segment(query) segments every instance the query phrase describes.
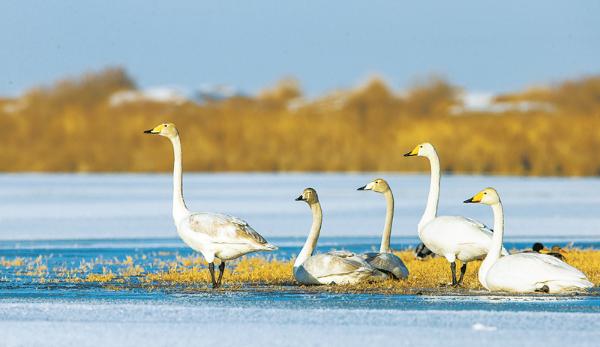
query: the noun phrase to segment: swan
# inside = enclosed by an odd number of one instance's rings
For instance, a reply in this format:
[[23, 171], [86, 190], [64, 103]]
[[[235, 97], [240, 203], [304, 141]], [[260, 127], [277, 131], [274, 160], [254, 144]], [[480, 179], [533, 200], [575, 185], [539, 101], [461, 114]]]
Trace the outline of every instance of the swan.
[[486, 188], [471, 198], [464, 201], [466, 203], [482, 203], [492, 207], [494, 218], [494, 231], [492, 245], [479, 270], [478, 276], [481, 284], [490, 291], [501, 291], [521, 293], [527, 293], [539, 291], [550, 293], [559, 293], [587, 289], [594, 286], [581, 271], [550, 255], [537, 253], [519, 253], [501, 257], [504, 228], [504, 219], [502, 203], [496, 190], [492, 188]]
[[[430, 188], [426, 208], [418, 225], [418, 231], [419, 237], [426, 247], [436, 254], [445, 257], [450, 264], [452, 276], [452, 286], [461, 286], [467, 267], [467, 263], [477, 259], [481, 259], [487, 254], [492, 238], [492, 231], [479, 221], [460, 216], [437, 216], [440, 184], [440, 161], [434, 146], [429, 143], [423, 143], [418, 145], [410, 152], [403, 156], [422, 156], [429, 159], [431, 168]], [[456, 258], [462, 262], [460, 277], [456, 281]], [[503, 254], [509, 254], [506, 250], [502, 249]]]
[[293, 273], [296, 280], [302, 284], [314, 285], [325, 284], [354, 284], [365, 281], [378, 280], [385, 279], [387, 276], [374, 268], [363, 259], [350, 252], [342, 251], [337, 251], [321, 254], [313, 255], [319, 236], [322, 222], [322, 211], [317, 192], [312, 188], [306, 188], [296, 201], [305, 201], [309, 206], [312, 212], [313, 220], [309, 235], [303, 247], [295, 260], [293, 268]]
[[386, 213], [385, 224], [381, 242], [379, 252], [370, 252], [361, 255], [369, 264], [378, 270], [386, 274], [393, 279], [404, 279], [408, 277], [409, 271], [401, 259], [392, 253], [390, 246], [390, 241], [392, 226], [394, 211], [394, 201], [393, 194], [389, 185], [386, 180], [379, 178], [356, 190], [369, 190], [383, 194], [386, 200]]
[[[204, 258], [208, 262], [213, 288], [218, 288], [221, 284], [223, 274], [225, 267], [225, 261], [234, 259], [246, 254], [259, 251], [272, 251], [278, 248], [271, 244], [244, 221], [235, 217], [223, 214], [207, 212], [198, 213], [189, 211], [184, 201], [182, 189], [182, 155], [179, 132], [173, 123], [164, 123], [143, 132], [167, 137], [173, 145], [174, 155], [173, 188], [173, 205], [172, 214], [175, 226], [180, 237], [189, 247], [202, 254]], [[214, 264], [215, 258], [220, 260], [218, 279], [215, 281]]]

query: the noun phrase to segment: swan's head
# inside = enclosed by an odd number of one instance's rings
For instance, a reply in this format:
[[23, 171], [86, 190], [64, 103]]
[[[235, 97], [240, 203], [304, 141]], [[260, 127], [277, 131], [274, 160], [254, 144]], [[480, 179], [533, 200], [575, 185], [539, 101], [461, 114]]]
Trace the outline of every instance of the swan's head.
[[297, 201], [304, 201], [311, 205], [319, 202], [318, 196], [316, 190], [312, 188], [306, 188], [300, 196], [295, 199]]
[[390, 188], [386, 180], [385, 180], [381, 178], [378, 178], [364, 186], [358, 188], [357, 190], [371, 190], [379, 193], [383, 193], [389, 190], [390, 190]]
[[433, 145], [429, 143], [425, 142], [427, 143], [422, 143], [418, 145], [410, 152], [403, 154], [407, 157], [412, 156], [422, 156], [427, 157], [436, 153], [436, 151]]
[[154, 134], [164, 136], [170, 138], [174, 137], [178, 135], [178, 131], [174, 124], [172, 123], [163, 123], [158, 125], [152, 129], [144, 131], [144, 133], [150, 134]]
[[480, 203], [488, 205], [494, 205], [500, 202], [500, 198], [498, 192], [493, 188], [486, 188], [475, 195], [471, 198], [464, 201], [464, 203]]

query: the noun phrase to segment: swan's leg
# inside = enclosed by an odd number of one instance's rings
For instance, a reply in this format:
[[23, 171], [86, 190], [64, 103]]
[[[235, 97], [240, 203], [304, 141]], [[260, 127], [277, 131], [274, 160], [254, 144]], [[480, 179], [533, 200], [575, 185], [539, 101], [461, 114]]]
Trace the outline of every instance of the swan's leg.
[[209, 265], [209, 269], [211, 277], [213, 288], [218, 288], [218, 284], [215, 280], [214, 267], [214, 262], [210, 262]]
[[225, 269], [225, 262], [223, 261], [222, 260], [219, 266], [219, 270], [220, 270], [217, 282], [217, 286], [220, 286], [222, 281], [223, 274]]
[[452, 286], [457, 286], [456, 273], [456, 262], [454, 261], [450, 263], [450, 265], [452, 276]]
[[465, 262], [463, 262], [463, 263], [460, 270], [461, 270], [460, 276], [458, 280], [457, 286], [460, 286], [462, 284], [464, 276], [466, 272], [467, 267], [467, 263]]

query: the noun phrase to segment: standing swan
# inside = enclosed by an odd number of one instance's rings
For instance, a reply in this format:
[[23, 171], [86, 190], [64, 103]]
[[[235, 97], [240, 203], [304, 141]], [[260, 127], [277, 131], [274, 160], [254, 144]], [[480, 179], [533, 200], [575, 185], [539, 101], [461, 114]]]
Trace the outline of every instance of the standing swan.
[[341, 251], [322, 254], [313, 255], [319, 237], [322, 221], [322, 212], [317, 193], [313, 188], [306, 188], [296, 201], [306, 201], [312, 212], [313, 219], [311, 229], [309, 235], [294, 264], [294, 276], [297, 281], [302, 284], [316, 285], [323, 284], [355, 284], [364, 281], [386, 279], [385, 275], [372, 267], [364, 260], [353, 253]]
[[378, 193], [382, 193], [386, 200], [386, 214], [384, 230], [382, 235], [382, 239], [379, 252], [370, 252], [362, 255], [365, 260], [372, 266], [378, 270], [386, 274], [393, 279], [404, 279], [408, 277], [409, 272], [407, 268], [400, 258], [393, 254], [390, 245], [390, 241], [392, 226], [394, 211], [394, 201], [393, 194], [389, 185], [384, 179], [379, 178], [356, 190], [371, 190]]
[[[404, 154], [404, 156], [423, 156], [429, 159], [431, 168], [431, 175], [430, 188], [426, 208], [418, 226], [419, 237], [426, 247], [436, 254], [445, 257], [450, 263], [452, 275], [452, 286], [461, 286], [467, 267], [467, 263], [477, 259], [481, 259], [487, 254], [492, 238], [492, 231], [483, 224], [475, 220], [459, 216], [437, 216], [440, 185], [440, 165], [439, 158], [435, 149], [430, 143], [422, 143], [414, 148], [411, 152]], [[462, 262], [460, 278], [456, 281], [456, 258]], [[506, 250], [502, 249], [503, 254], [509, 254]]]
[[[177, 231], [182, 240], [190, 247], [196, 251], [200, 252], [208, 263], [213, 287], [218, 288], [221, 284], [226, 260], [231, 260], [252, 252], [261, 251], [271, 251], [278, 248], [269, 243], [243, 220], [227, 215], [207, 212], [195, 213], [188, 210], [183, 199], [182, 186], [182, 154], [179, 134], [174, 124], [170, 123], [165, 123], [143, 132], [149, 134], [155, 134], [166, 137], [170, 140], [173, 146], [174, 154], [173, 195], [173, 207], [172, 214]], [[214, 267], [215, 258], [220, 259], [218, 280], [215, 280]]]
[[501, 257], [504, 228], [504, 220], [502, 203], [496, 190], [492, 188], [486, 188], [471, 198], [463, 202], [468, 203], [481, 203], [491, 206], [494, 214], [494, 233], [491, 247], [479, 270], [479, 282], [490, 291], [500, 291], [524, 293], [537, 291], [551, 293], [557, 293], [587, 289], [594, 286], [581, 271], [550, 255], [535, 253], [519, 253]]

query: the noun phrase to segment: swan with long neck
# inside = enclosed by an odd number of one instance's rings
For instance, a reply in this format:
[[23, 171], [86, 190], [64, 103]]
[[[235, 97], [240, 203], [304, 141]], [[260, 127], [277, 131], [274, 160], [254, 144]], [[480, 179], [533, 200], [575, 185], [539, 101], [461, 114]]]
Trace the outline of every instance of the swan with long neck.
[[[437, 216], [440, 188], [441, 171], [439, 158], [435, 149], [430, 143], [423, 143], [416, 146], [412, 151], [403, 156], [421, 156], [429, 159], [431, 169], [430, 186], [426, 207], [418, 226], [418, 235], [424, 245], [437, 255], [445, 257], [450, 264], [453, 286], [460, 286], [466, 272], [468, 262], [485, 257], [492, 241], [492, 230], [488, 228], [481, 222], [461, 216]], [[460, 277], [456, 280], [456, 258], [462, 262]], [[502, 248], [502, 254], [509, 254], [506, 250]]]
[[392, 253], [390, 242], [394, 212], [394, 199], [392, 191], [386, 180], [378, 178], [357, 190], [372, 191], [383, 194], [386, 201], [386, 214], [384, 227], [379, 252], [370, 252], [361, 255], [371, 266], [386, 274], [393, 279], [404, 279], [408, 277], [409, 271], [401, 259]]
[[[228, 215], [208, 212], [197, 213], [189, 211], [183, 198], [182, 179], [182, 153], [179, 132], [173, 123], [163, 123], [149, 130], [144, 131], [144, 133], [158, 135], [166, 137], [171, 141], [174, 153], [173, 186], [173, 203], [172, 214], [175, 226], [180, 237], [189, 247], [201, 253], [208, 263], [213, 288], [218, 288], [221, 284], [225, 266], [225, 261], [231, 260], [252, 252], [261, 251], [271, 251], [278, 248], [269, 243], [243, 220]], [[215, 279], [214, 263], [215, 259], [220, 259], [218, 279]]]
[[471, 198], [464, 201], [466, 203], [481, 203], [491, 206], [494, 217], [494, 233], [491, 246], [487, 255], [481, 264], [478, 275], [481, 284], [490, 291], [501, 291], [522, 293], [537, 292], [560, 293], [587, 289], [594, 286], [582, 272], [559, 259], [550, 255], [537, 253], [519, 253], [505, 256], [501, 255], [504, 230], [504, 218], [503, 207], [499, 195], [494, 188], [486, 188]]
[[306, 188], [296, 201], [305, 201], [309, 206], [311, 210], [313, 219], [310, 231], [307, 239], [296, 259], [294, 263], [293, 272], [295, 278], [299, 283], [311, 285], [328, 284], [355, 284], [360, 282], [386, 279], [385, 275], [370, 265], [364, 260], [353, 253], [342, 251], [335, 251], [327, 253], [313, 255], [320, 233], [322, 222], [322, 211], [317, 192], [312, 188]]

